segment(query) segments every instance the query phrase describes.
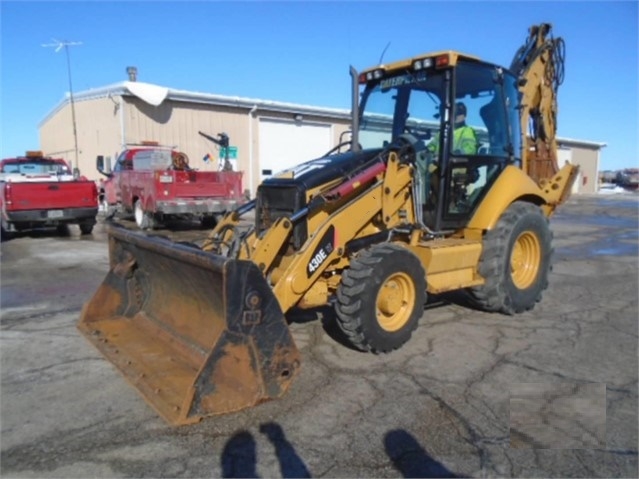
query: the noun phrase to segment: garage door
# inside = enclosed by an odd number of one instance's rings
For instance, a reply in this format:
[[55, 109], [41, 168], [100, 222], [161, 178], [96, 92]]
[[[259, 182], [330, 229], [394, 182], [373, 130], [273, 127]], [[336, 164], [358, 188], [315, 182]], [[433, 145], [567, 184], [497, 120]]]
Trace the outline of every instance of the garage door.
[[330, 150], [332, 146], [331, 137], [331, 125], [303, 122], [298, 122], [268, 119], [260, 119], [259, 134], [259, 143], [260, 181], [271, 176], [276, 173], [304, 162], [320, 157]]

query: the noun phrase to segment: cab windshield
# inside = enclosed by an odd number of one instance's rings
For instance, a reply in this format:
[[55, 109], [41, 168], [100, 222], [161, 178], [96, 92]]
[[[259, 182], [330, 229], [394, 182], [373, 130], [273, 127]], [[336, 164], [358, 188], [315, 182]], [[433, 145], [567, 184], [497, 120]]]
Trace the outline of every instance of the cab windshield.
[[444, 78], [442, 72], [407, 72], [384, 78], [373, 84], [369, 84], [362, 93], [359, 127], [359, 141], [363, 148], [383, 148], [403, 133], [411, 133], [418, 139], [429, 141], [440, 128], [441, 119]]
[[[454, 96], [451, 100], [455, 106], [449, 113], [451, 126], [456, 132], [449, 143], [451, 156], [493, 156], [506, 158], [513, 154], [518, 156], [520, 147], [519, 129], [518, 92], [515, 77], [491, 65], [460, 61], [454, 71], [450, 88]], [[442, 129], [446, 126], [446, 114], [444, 110], [446, 90], [445, 70], [428, 69], [415, 72], [407, 70], [366, 85], [361, 95], [361, 102], [358, 140], [363, 148], [383, 148], [404, 133], [411, 133], [416, 140], [420, 140], [434, 153], [438, 152]], [[460, 117], [458, 107], [464, 113]]]
[[20, 161], [5, 163], [2, 168], [2, 173], [15, 173], [25, 175], [57, 175], [70, 174], [67, 166], [57, 161], [45, 159], [35, 159], [28, 161]]

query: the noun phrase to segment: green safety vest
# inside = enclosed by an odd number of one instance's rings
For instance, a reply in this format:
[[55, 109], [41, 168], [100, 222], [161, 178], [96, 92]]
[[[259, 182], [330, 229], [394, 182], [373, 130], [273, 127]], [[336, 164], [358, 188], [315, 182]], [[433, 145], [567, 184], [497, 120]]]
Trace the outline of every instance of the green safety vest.
[[[477, 154], [477, 138], [475, 132], [471, 127], [465, 125], [455, 129], [453, 137], [453, 152], [464, 154]], [[427, 146], [430, 152], [437, 153], [439, 149], [439, 133], [436, 133], [434, 140]]]

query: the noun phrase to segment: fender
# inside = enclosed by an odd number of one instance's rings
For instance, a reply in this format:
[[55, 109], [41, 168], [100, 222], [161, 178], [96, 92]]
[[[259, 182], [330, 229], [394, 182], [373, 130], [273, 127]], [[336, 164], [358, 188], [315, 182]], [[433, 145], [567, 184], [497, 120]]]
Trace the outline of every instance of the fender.
[[497, 179], [471, 219], [467, 227], [468, 229], [487, 230], [493, 229], [498, 220], [509, 205], [521, 198], [538, 205], [542, 205], [546, 204], [545, 196], [543, 190], [524, 172], [515, 166], [509, 165], [504, 170]]

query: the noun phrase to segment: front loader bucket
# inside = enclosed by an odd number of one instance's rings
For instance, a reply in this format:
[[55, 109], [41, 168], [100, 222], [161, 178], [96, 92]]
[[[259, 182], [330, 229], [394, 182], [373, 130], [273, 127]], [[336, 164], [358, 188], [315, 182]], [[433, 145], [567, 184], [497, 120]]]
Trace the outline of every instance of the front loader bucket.
[[175, 426], [195, 422], [206, 416], [237, 411], [284, 394], [300, 364], [299, 355], [278, 302], [260, 271], [252, 262], [228, 259], [163, 239], [111, 226], [109, 230], [110, 271], [92, 298], [84, 305], [78, 328], [126, 378], [164, 419]]

